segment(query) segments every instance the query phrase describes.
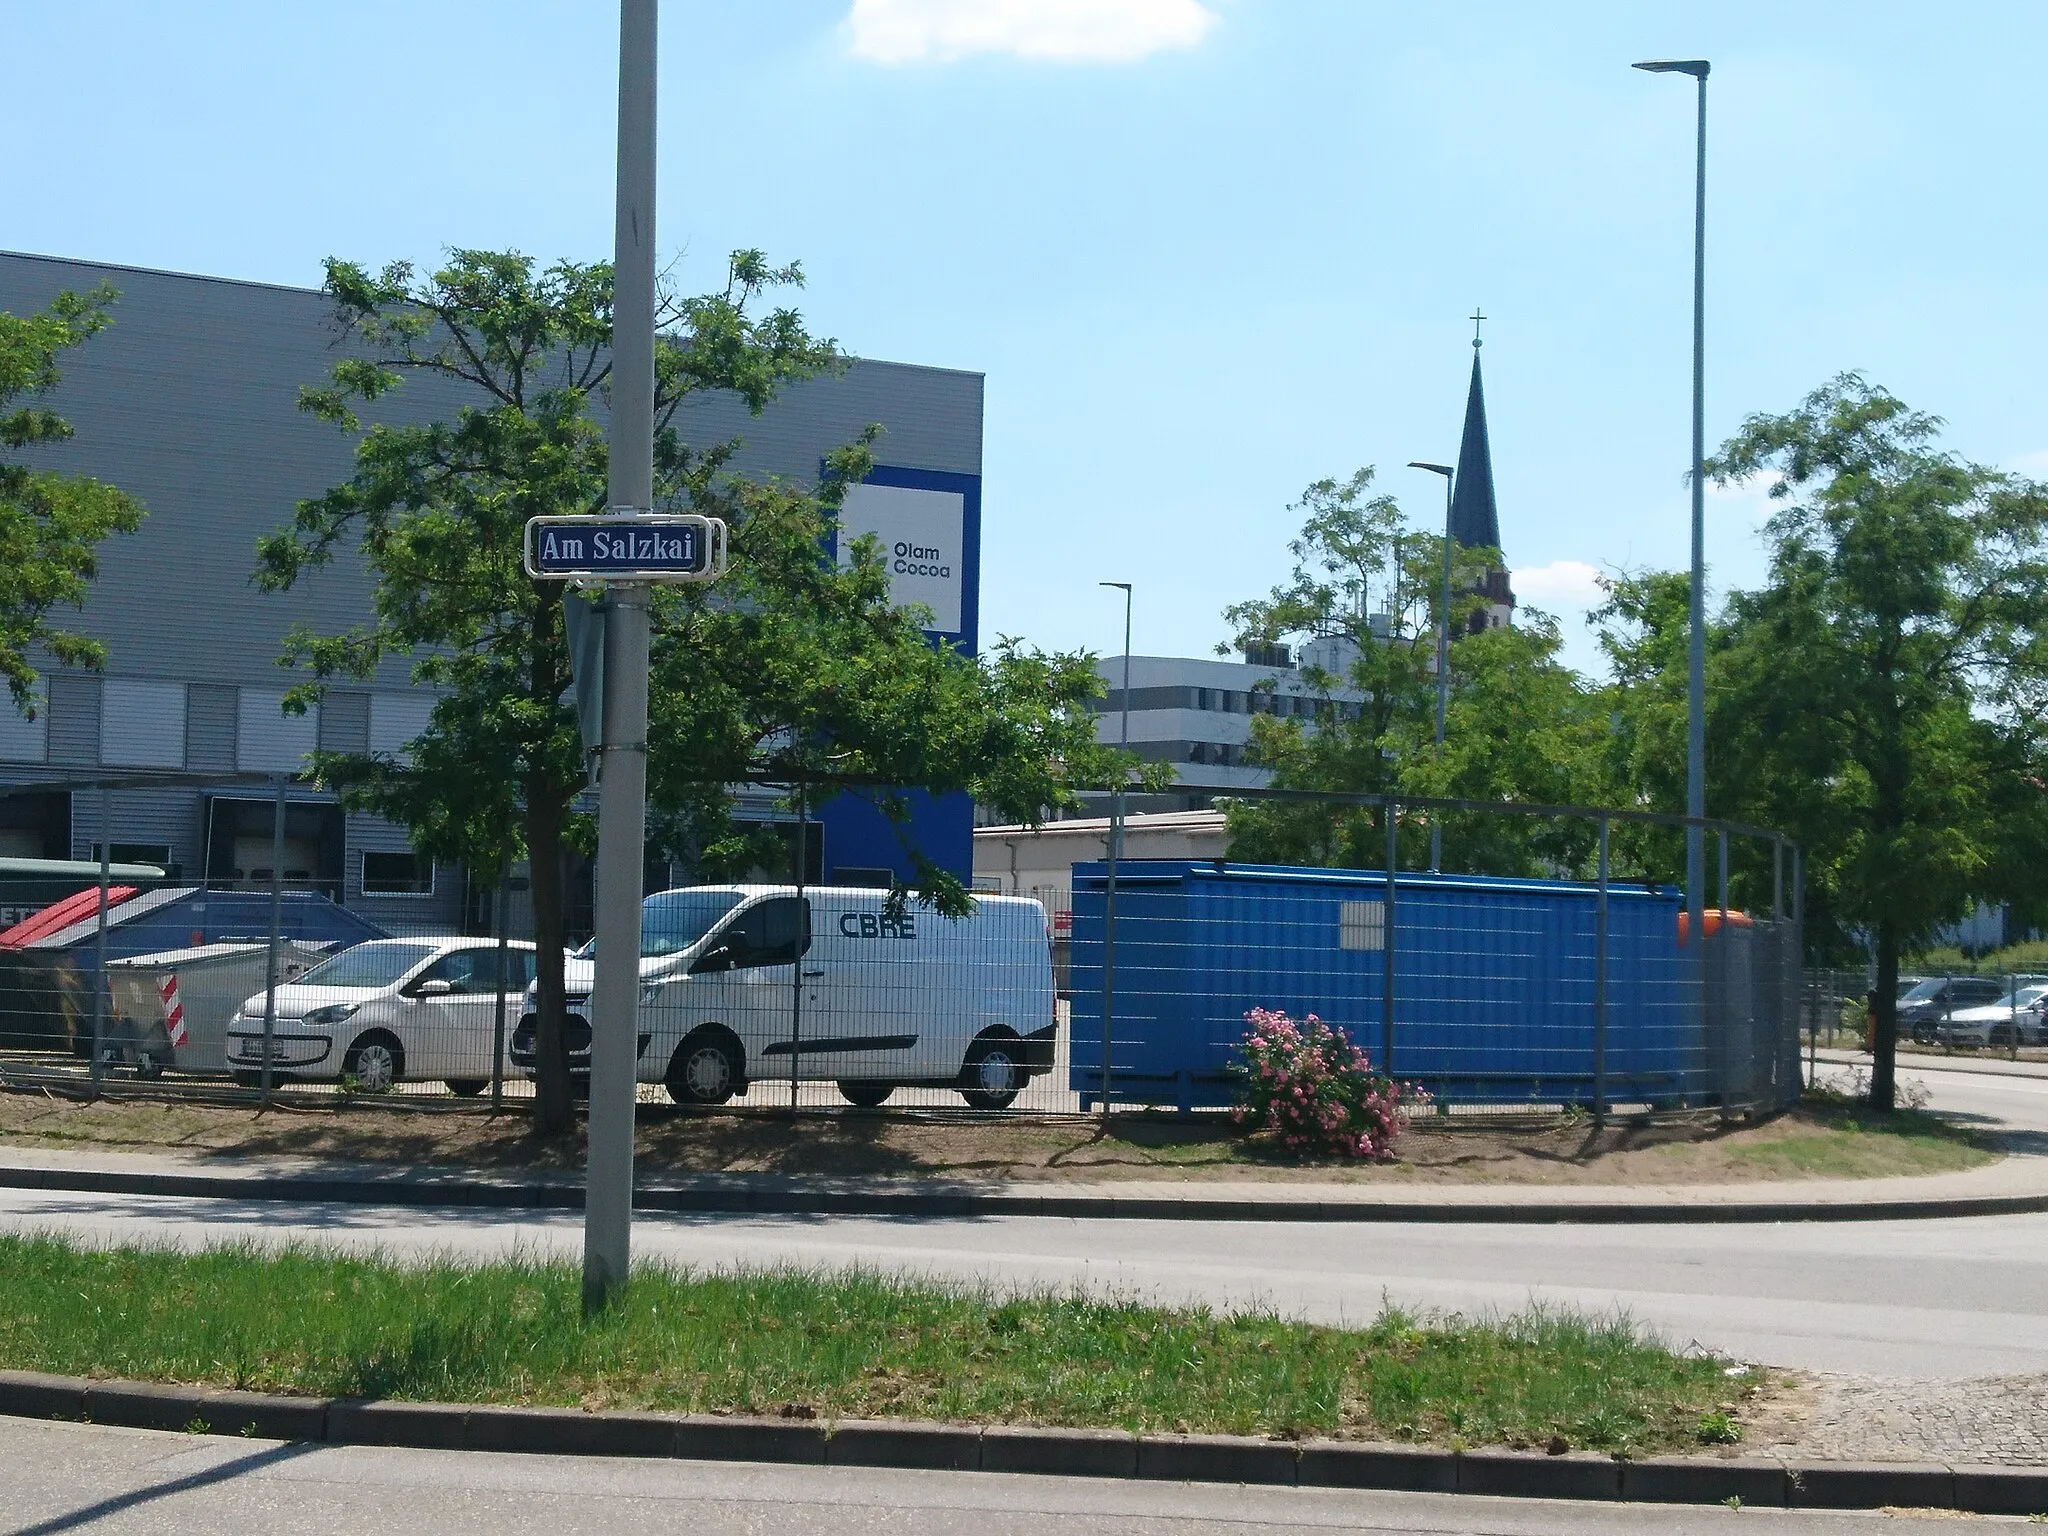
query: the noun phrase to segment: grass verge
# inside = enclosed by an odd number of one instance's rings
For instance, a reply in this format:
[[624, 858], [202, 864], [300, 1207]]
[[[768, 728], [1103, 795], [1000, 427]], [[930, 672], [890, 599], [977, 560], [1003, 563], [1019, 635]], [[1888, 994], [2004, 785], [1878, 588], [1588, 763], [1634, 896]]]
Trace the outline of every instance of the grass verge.
[[1627, 1322], [1543, 1309], [1479, 1324], [1456, 1318], [1423, 1321], [1390, 1309], [1364, 1330], [1319, 1327], [1259, 1313], [1157, 1308], [1069, 1296], [956, 1290], [865, 1273], [640, 1271], [619, 1303], [591, 1323], [580, 1317], [580, 1277], [567, 1265], [520, 1262], [409, 1267], [318, 1251], [94, 1249], [47, 1237], [0, 1236], [0, 1366], [319, 1395], [849, 1417], [899, 1417], [1176, 1431], [1551, 1446], [1642, 1453], [1697, 1445], [1706, 1417], [1735, 1408], [1721, 1363], [1672, 1353]]
[[1875, 1113], [1861, 1097], [1823, 1088], [1808, 1091], [1801, 1105], [1802, 1119], [1816, 1134], [1760, 1138], [1734, 1145], [1732, 1154], [1759, 1170], [1778, 1176], [1854, 1178], [1957, 1172], [1993, 1161], [1997, 1155], [1981, 1146], [1973, 1134], [1921, 1109], [1899, 1108], [1887, 1113]]

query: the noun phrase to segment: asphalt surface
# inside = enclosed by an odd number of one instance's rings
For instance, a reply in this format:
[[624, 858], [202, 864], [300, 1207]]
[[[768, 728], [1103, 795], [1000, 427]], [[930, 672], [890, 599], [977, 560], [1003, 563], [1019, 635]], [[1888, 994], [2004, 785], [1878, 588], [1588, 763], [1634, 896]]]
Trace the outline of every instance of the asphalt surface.
[[1508, 1500], [1483, 1497], [1125, 1482], [1015, 1475], [664, 1462], [315, 1446], [0, 1419], [0, 1529], [24, 1536], [81, 1531], [176, 1536], [255, 1530], [284, 1536], [352, 1530], [403, 1530], [410, 1536], [574, 1536], [645, 1532], [926, 1536], [1083, 1536], [1361, 1531], [1520, 1536], [1728, 1531], [1827, 1533], [1953, 1531], [1956, 1519], [1864, 1514]]

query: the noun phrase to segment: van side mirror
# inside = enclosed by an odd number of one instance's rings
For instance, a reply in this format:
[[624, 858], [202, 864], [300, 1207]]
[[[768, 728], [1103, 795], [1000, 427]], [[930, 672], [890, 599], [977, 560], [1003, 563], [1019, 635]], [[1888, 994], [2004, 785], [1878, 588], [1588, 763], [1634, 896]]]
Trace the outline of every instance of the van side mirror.
[[443, 978], [430, 978], [417, 983], [411, 990], [412, 997], [424, 999], [445, 997], [454, 995], [456, 988], [452, 982]]
[[727, 971], [733, 968], [736, 962], [735, 950], [728, 944], [723, 943], [716, 945], [699, 957], [692, 967], [692, 974], [705, 974]]

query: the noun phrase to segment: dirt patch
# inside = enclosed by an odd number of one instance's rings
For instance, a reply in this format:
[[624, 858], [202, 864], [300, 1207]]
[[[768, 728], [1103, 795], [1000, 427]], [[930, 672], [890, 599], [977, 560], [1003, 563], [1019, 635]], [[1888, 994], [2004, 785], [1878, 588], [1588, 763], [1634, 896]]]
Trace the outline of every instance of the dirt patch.
[[[1093, 1122], [1065, 1119], [974, 1119], [851, 1112], [810, 1113], [794, 1119], [762, 1112], [707, 1114], [642, 1104], [636, 1136], [642, 1175], [718, 1173], [1052, 1180], [1300, 1180], [1381, 1183], [1696, 1184], [1877, 1177], [1954, 1171], [1991, 1161], [1996, 1154], [1932, 1116], [1907, 1112], [1880, 1118], [1821, 1103], [1757, 1122], [1698, 1119], [1597, 1129], [1579, 1119], [1472, 1125], [1430, 1116], [1411, 1127], [1390, 1164], [1293, 1163], [1261, 1140], [1246, 1141], [1225, 1120], [1121, 1117], [1107, 1136]], [[493, 1116], [484, 1108], [367, 1102], [265, 1110], [135, 1097], [82, 1102], [34, 1091], [0, 1091], [0, 1143], [135, 1151], [162, 1148], [208, 1157], [297, 1157], [404, 1166], [576, 1171], [583, 1165], [583, 1137], [537, 1138], [523, 1110]]]

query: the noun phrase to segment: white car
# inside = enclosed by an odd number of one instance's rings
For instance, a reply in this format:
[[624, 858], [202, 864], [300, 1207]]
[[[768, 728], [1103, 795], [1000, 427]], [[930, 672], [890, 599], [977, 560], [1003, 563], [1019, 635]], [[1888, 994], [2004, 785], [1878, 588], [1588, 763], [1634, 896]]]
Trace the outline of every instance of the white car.
[[[467, 1096], [481, 1093], [493, 1076], [492, 1054], [499, 995], [504, 994], [508, 1037], [534, 974], [534, 944], [511, 943], [503, 985], [499, 986], [497, 941], [485, 938], [431, 937], [368, 941], [344, 951], [277, 989], [270, 1058], [272, 1075], [297, 1080], [351, 1080], [365, 1092], [382, 1092], [402, 1081], [442, 1079], [453, 1092]], [[259, 1080], [264, 1060], [266, 995], [260, 991], [244, 1002], [228, 1024], [228, 1066], [244, 1084]]]
[[[1056, 1022], [1049, 930], [1043, 906], [1025, 898], [977, 895], [973, 913], [956, 921], [920, 907], [892, 916], [885, 891], [868, 888], [809, 888], [733, 885], [695, 887], [658, 893], [643, 902], [638, 1079], [663, 1083], [678, 1104], [719, 1105], [761, 1079], [831, 1081], [856, 1106], [879, 1106], [899, 1085], [939, 1086], [958, 1090], [972, 1108], [1005, 1109], [1032, 1077], [1048, 1073], [1054, 1065]], [[595, 968], [588, 945], [571, 958], [565, 972], [571, 1073], [588, 1074], [590, 1029], [585, 1010]], [[512, 1044], [512, 1061], [530, 1071], [535, 1059], [535, 1021], [530, 1004]]]
[[1946, 1045], [1970, 1047], [2008, 1046], [2014, 1043], [2013, 1028], [2017, 1018], [2020, 1044], [2038, 1043], [2048, 1031], [2048, 984], [2036, 983], [2020, 988], [2014, 996], [1998, 1003], [1957, 1010], [1940, 1027], [1937, 1038]]

